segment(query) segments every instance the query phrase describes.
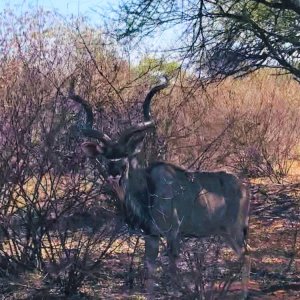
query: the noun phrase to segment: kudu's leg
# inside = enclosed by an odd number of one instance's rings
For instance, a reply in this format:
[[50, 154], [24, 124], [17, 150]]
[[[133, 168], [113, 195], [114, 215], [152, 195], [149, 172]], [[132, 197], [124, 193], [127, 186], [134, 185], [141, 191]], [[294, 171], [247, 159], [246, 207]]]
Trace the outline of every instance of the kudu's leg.
[[173, 198], [172, 203], [172, 222], [171, 226], [172, 226], [168, 233], [166, 234], [167, 240], [167, 248], [169, 260], [169, 269], [172, 281], [174, 282], [174, 279], [176, 279], [177, 271], [177, 260], [179, 256], [180, 244], [180, 231], [181, 221], [178, 215], [178, 212], [175, 204], [175, 200]]
[[172, 236], [167, 239], [167, 249], [169, 260], [169, 267], [170, 275], [172, 276], [176, 276], [177, 274], [177, 260], [179, 256], [180, 246], [180, 242], [178, 237], [176, 236]]
[[248, 290], [250, 278], [251, 265], [250, 250], [249, 252], [250, 248], [245, 242], [244, 250], [241, 257], [242, 261], [242, 281], [243, 295], [243, 299], [247, 299], [248, 295]]
[[159, 237], [157, 236], [145, 236], [145, 258], [144, 262], [145, 266], [145, 283], [146, 291], [148, 295], [148, 299], [152, 299], [153, 295], [154, 285], [154, 278], [156, 266], [156, 259], [158, 255], [159, 247]]
[[234, 230], [229, 233], [225, 235], [225, 237], [228, 243], [236, 253], [237, 254], [242, 265], [241, 271], [242, 283], [242, 290], [243, 292], [242, 299], [247, 299], [248, 297], [248, 289], [250, 278], [251, 264], [250, 251], [250, 247], [246, 242], [246, 234], [240, 230], [241, 231], [239, 231]]

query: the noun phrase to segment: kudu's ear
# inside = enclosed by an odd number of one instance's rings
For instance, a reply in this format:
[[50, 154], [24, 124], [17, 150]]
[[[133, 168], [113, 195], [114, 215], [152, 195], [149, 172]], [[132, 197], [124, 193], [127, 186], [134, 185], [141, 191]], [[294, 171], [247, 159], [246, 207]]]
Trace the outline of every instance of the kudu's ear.
[[93, 158], [103, 153], [103, 149], [102, 149], [101, 145], [98, 144], [94, 142], [85, 142], [81, 144], [81, 147], [86, 156]]

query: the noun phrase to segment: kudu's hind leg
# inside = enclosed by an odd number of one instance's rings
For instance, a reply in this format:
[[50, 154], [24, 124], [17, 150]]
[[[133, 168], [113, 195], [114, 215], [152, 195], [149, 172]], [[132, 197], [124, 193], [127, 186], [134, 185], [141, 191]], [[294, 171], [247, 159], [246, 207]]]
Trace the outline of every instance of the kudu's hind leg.
[[228, 243], [236, 253], [237, 254], [242, 265], [241, 272], [242, 286], [243, 296], [242, 294], [242, 299], [247, 299], [248, 297], [248, 289], [250, 278], [251, 264], [250, 251], [250, 247], [246, 242], [246, 236], [245, 232], [234, 231], [229, 233], [225, 235], [225, 237]]
[[159, 237], [155, 236], [145, 236], [145, 258], [144, 262], [145, 266], [145, 283], [146, 291], [148, 295], [148, 299], [152, 299], [153, 295], [154, 287], [154, 283], [156, 264], [156, 259], [158, 255], [159, 247]]
[[248, 291], [250, 278], [251, 264], [251, 260], [249, 251], [250, 247], [245, 243], [244, 250], [241, 257], [242, 261], [242, 281], [243, 295], [243, 299], [247, 299], [248, 295]]

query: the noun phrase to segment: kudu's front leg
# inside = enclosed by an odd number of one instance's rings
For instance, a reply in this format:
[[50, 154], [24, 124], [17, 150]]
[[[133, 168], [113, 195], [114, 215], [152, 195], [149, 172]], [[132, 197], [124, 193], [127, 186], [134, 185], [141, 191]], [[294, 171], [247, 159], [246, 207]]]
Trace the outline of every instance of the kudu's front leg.
[[179, 256], [180, 246], [180, 241], [178, 236], [176, 235], [172, 235], [174, 236], [168, 237], [167, 242], [167, 248], [169, 260], [169, 271], [172, 278], [172, 279], [176, 279], [177, 271], [177, 261]]
[[148, 299], [151, 299], [153, 295], [154, 285], [154, 280], [156, 265], [156, 259], [158, 255], [159, 247], [159, 237], [157, 236], [145, 236], [145, 258], [144, 262], [145, 266], [145, 283], [146, 291], [148, 295]]

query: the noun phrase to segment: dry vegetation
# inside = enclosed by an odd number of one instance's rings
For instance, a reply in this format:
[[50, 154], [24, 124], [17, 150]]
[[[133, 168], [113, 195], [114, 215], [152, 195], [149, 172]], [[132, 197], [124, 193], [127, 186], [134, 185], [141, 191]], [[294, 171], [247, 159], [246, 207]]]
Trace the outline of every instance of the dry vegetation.
[[[79, 147], [82, 137], [77, 133], [84, 115], [78, 106], [66, 98], [70, 77], [76, 78], [78, 93], [92, 104], [97, 112], [96, 117], [97, 126], [112, 135], [140, 120], [142, 100], [153, 80], [151, 69], [142, 76], [128, 65], [105, 36], [77, 21], [66, 26], [54, 15], [40, 11], [35, 15], [29, 14], [17, 19], [11, 14], [1, 15], [0, 97], [0, 291], [5, 299], [43, 299], [73, 297], [96, 299], [143, 299], [143, 237], [138, 233], [129, 231], [124, 222], [114, 194], [103, 182], [101, 175], [84, 158]], [[299, 165], [300, 107], [299, 84], [285, 75], [271, 76], [271, 71], [265, 70], [242, 79], [231, 79], [202, 89], [188, 72], [179, 73], [173, 86], [157, 96], [153, 108], [153, 115], [157, 121], [157, 136], [148, 140], [148, 147], [144, 154], [148, 161], [154, 158], [165, 159], [193, 169], [207, 169], [226, 168], [251, 181], [252, 198], [251, 211], [250, 245], [254, 248], [251, 287], [251, 298], [256, 299], [296, 299], [300, 292], [300, 253], [299, 238], [300, 206]], [[179, 298], [186, 299], [230, 299], [238, 293], [239, 287], [234, 283], [238, 269], [232, 254], [219, 240], [213, 238], [202, 241], [192, 240], [185, 244], [180, 263], [180, 276], [176, 290], [170, 286], [166, 257], [159, 257], [156, 294], [157, 299]]]

